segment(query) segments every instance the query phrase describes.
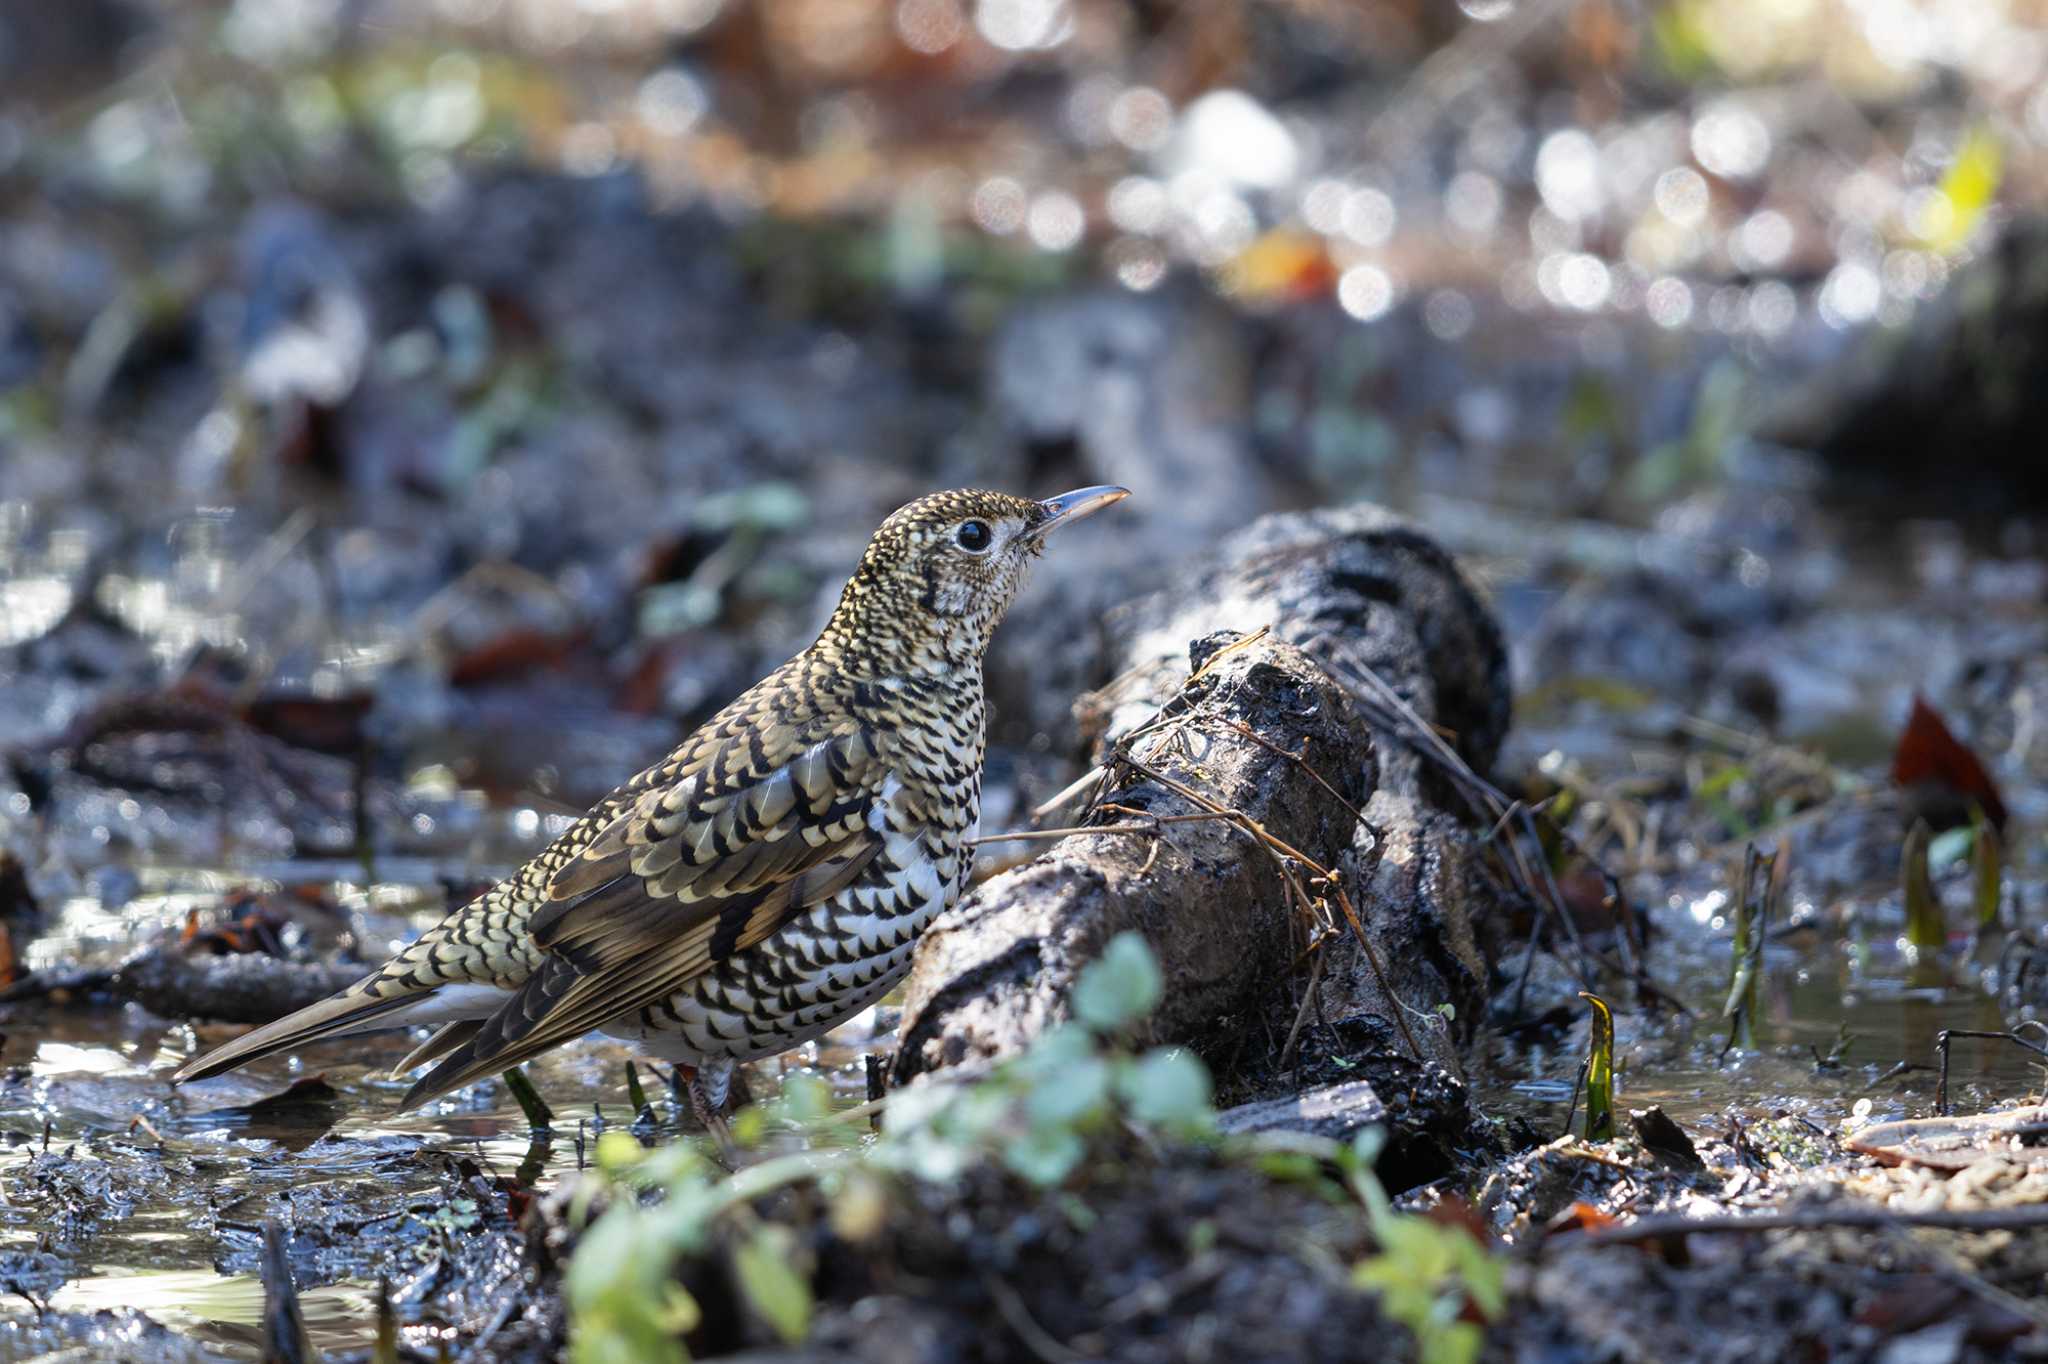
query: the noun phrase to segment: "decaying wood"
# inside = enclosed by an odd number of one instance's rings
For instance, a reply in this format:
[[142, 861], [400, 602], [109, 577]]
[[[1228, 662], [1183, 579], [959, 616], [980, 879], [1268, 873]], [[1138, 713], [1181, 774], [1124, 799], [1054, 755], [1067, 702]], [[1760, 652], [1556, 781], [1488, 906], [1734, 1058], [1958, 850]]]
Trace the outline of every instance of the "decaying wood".
[[[1177, 817], [1210, 812], [1166, 784], [1132, 773], [1103, 793], [1122, 824], [1150, 815], [1165, 819], [1153, 837], [1097, 833], [1078, 835], [1031, 863], [994, 879], [929, 929], [912, 976], [897, 1066], [899, 1078], [1018, 1049], [1065, 1012], [1068, 987], [1116, 933], [1135, 928], [1151, 942], [1171, 987], [1152, 1023], [1159, 1037], [1184, 1036], [1245, 1005], [1254, 982], [1281, 977], [1309, 944], [1310, 923], [1293, 899], [1283, 861], [1229, 819], [1182, 820]], [[1134, 746], [1137, 757], [1326, 864], [1348, 848], [1375, 774], [1369, 736], [1341, 689], [1297, 650], [1273, 640], [1230, 651], [1177, 697], [1177, 715]], [[1300, 765], [1234, 733], [1228, 722], [1240, 721], [1281, 744], [1327, 756], [1334, 795]], [[1234, 637], [1212, 642], [1212, 654]]]
[[[1467, 917], [1482, 895], [1474, 835], [1436, 803], [1446, 796], [1409, 745], [1369, 724], [1347, 678], [1377, 677], [1479, 769], [1490, 763], [1506, 725], [1508, 694], [1499, 630], [1441, 549], [1387, 512], [1366, 508], [1266, 518], [1230, 540], [1175, 587], [1112, 613], [1100, 675], [1114, 679], [1076, 707], [1103, 771], [1087, 821], [1056, 815], [1053, 822], [1121, 827], [1072, 836], [1031, 862], [994, 878], [928, 929], [909, 983], [895, 1071], [898, 1080], [1018, 1050], [1068, 1011], [1069, 988], [1113, 935], [1140, 931], [1158, 956], [1168, 984], [1151, 1035], [1215, 1048], [1218, 1027], [1257, 1028], [1277, 997], [1298, 1001], [1295, 1022], [1316, 1027], [1367, 1018], [1390, 1044], [1456, 1070], [1458, 1040], [1480, 1013], [1484, 972]], [[1325, 957], [1308, 989], [1311, 954]]]
[[1218, 1114], [1218, 1129], [1228, 1134], [1246, 1134], [1271, 1131], [1299, 1132], [1335, 1140], [1348, 1140], [1366, 1127], [1385, 1124], [1390, 1112], [1369, 1081], [1354, 1081], [1275, 1099], [1240, 1105]]

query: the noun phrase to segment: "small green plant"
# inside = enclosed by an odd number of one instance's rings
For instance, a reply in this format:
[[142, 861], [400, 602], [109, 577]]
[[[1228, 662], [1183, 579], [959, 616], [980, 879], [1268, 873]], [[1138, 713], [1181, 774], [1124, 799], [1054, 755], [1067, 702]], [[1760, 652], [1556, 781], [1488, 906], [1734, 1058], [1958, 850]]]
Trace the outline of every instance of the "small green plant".
[[1929, 863], [1929, 850], [1933, 835], [1925, 821], [1916, 820], [1902, 846], [1902, 879], [1906, 916], [1907, 938], [1912, 947], [1922, 950], [1938, 950], [1946, 944], [1946, 929], [1940, 903], [1933, 887]]
[[521, 1069], [515, 1066], [503, 1073], [500, 1078], [514, 1098], [533, 1131], [544, 1132], [552, 1125], [553, 1112]]
[[1464, 1227], [1395, 1212], [1372, 1167], [1385, 1138], [1377, 1127], [1361, 1134], [1347, 1151], [1346, 1180], [1365, 1208], [1378, 1250], [1354, 1268], [1353, 1283], [1377, 1292], [1383, 1312], [1415, 1334], [1423, 1364], [1470, 1364], [1478, 1358], [1485, 1339], [1482, 1323], [1499, 1316], [1505, 1305], [1505, 1268]]
[[1580, 996], [1591, 1004], [1589, 1051], [1586, 1075], [1586, 1104], [1585, 1137], [1592, 1141], [1610, 1140], [1614, 1135], [1613, 1078], [1613, 1048], [1614, 1038], [1611, 1012], [1605, 1001], [1596, 995], [1581, 991]]
[[[814, 1076], [793, 1076], [778, 1101], [745, 1109], [732, 1124], [737, 1143], [756, 1146], [773, 1127], [805, 1127], [811, 1149], [771, 1157], [728, 1176], [688, 1142], [649, 1151], [624, 1130], [605, 1132], [595, 1148], [595, 1177], [578, 1191], [570, 1218], [587, 1224], [565, 1273], [572, 1364], [686, 1364], [685, 1336], [702, 1320], [699, 1305], [675, 1278], [678, 1259], [723, 1247], [730, 1253], [734, 1284], [754, 1319], [790, 1346], [808, 1337], [816, 1311], [805, 1249], [795, 1233], [756, 1211], [758, 1200], [787, 1186], [807, 1185], [821, 1194], [835, 1235], [860, 1245], [883, 1234], [904, 1181], [951, 1182], [972, 1167], [994, 1164], [1044, 1194], [1080, 1228], [1096, 1216], [1070, 1179], [1118, 1131], [1206, 1144], [1274, 1180], [1306, 1184], [1340, 1200], [1348, 1189], [1364, 1206], [1378, 1249], [1355, 1268], [1354, 1282], [1379, 1294], [1387, 1315], [1414, 1332], [1426, 1364], [1471, 1364], [1483, 1339], [1481, 1323], [1501, 1311], [1502, 1268], [1465, 1230], [1394, 1212], [1371, 1167], [1383, 1138], [1376, 1130], [1349, 1147], [1316, 1138], [1218, 1137], [1208, 1069], [1186, 1049], [1165, 1047], [1134, 1053], [1123, 1043], [1161, 998], [1160, 970], [1142, 937], [1127, 933], [1113, 940], [1075, 984], [1072, 1022], [1048, 1030], [1030, 1049], [970, 1083], [926, 1082], [889, 1095], [881, 1134], [861, 1145], [857, 1127], [830, 1113], [830, 1093]], [[1190, 1229], [1190, 1255], [1211, 1247], [1218, 1229], [1205, 1221]], [[601, 1197], [608, 1206], [592, 1220], [589, 1213]]]
[[[1214, 1131], [1210, 1075], [1197, 1057], [1177, 1047], [1131, 1055], [1115, 1043], [1156, 1006], [1163, 986], [1157, 964], [1141, 936], [1126, 933], [1113, 940], [1075, 984], [1074, 1023], [1049, 1030], [1027, 1051], [973, 1084], [925, 1083], [889, 1096], [883, 1132], [871, 1146], [807, 1151], [771, 1158], [727, 1178], [690, 1144], [648, 1152], [626, 1132], [608, 1132], [599, 1140], [591, 1199], [604, 1188], [611, 1205], [582, 1235], [567, 1275], [573, 1364], [679, 1364], [688, 1357], [680, 1341], [701, 1314], [671, 1273], [678, 1257], [707, 1249], [714, 1221], [791, 1182], [816, 1183], [832, 1200], [834, 1220], [871, 1235], [887, 1214], [880, 1177], [949, 1181], [980, 1160], [991, 1159], [1034, 1187], [1053, 1189], [1066, 1181], [1086, 1157], [1092, 1140], [1121, 1121], [1161, 1134], [1200, 1139]], [[807, 1335], [812, 1309], [809, 1281], [796, 1268], [788, 1229], [759, 1223], [740, 1239], [734, 1260], [738, 1285], [751, 1311], [787, 1343], [799, 1343]], [[813, 1126], [830, 1118], [830, 1092], [816, 1077], [797, 1075], [774, 1105], [745, 1109], [732, 1124], [739, 1145], [757, 1145], [773, 1124]], [[657, 1189], [666, 1195], [658, 1204], [643, 1200]]]
[[644, 1117], [651, 1117], [652, 1110], [633, 1061], [627, 1060], [625, 1070], [625, 1077], [629, 1102], [636, 1121]]
[[1211, 1086], [1206, 1067], [1184, 1048], [1161, 1048], [1134, 1057], [1120, 1052], [1111, 1044], [1156, 1007], [1164, 984], [1149, 948], [1135, 932], [1115, 937], [1077, 981], [1072, 1000], [1076, 1022], [1048, 1030], [1026, 1053], [997, 1067], [982, 1083], [972, 1086], [925, 1085], [891, 1096], [882, 1140], [871, 1155], [883, 1167], [932, 1178], [935, 1171], [957, 1172], [982, 1154], [995, 1156], [1012, 1173], [1041, 1188], [1061, 1184], [1085, 1158], [1089, 1140], [1120, 1115], [1139, 1125], [1185, 1136], [1200, 1135], [1212, 1126]]
[[1731, 949], [1730, 986], [1723, 1010], [1731, 1029], [1723, 1050], [1755, 1048], [1754, 1023], [1759, 1011], [1764, 947], [1772, 903], [1779, 880], [1781, 851], [1774, 850], [1767, 860], [1760, 857], [1754, 844], [1746, 850], [1743, 874], [1735, 909]]
[[2003, 877], [2004, 855], [2001, 837], [1996, 827], [1979, 812], [1973, 828], [1974, 836], [1971, 852], [1973, 906], [1980, 936], [1995, 935], [2000, 926], [2000, 913], [2003, 896]]

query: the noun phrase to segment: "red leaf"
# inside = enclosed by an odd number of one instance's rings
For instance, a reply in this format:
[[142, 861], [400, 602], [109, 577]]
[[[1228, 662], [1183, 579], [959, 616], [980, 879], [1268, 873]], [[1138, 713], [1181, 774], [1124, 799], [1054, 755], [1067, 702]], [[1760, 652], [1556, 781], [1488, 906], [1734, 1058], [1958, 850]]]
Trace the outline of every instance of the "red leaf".
[[1910, 791], [1948, 798], [1965, 806], [1975, 803], [1993, 825], [2002, 831], [2008, 815], [1998, 788], [1978, 758], [1956, 738], [1937, 712], [1916, 694], [1910, 716], [1894, 756], [1891, 774], [1894, 783]]
[[1473, 1205], [1466, 1199], [1453, 1195], [1443, 1199], [1427, 1210], [1426, 1219], [1441, 1225], [1462, 1229], [1477, 1243], [1484, 1247], [1490, 1245], [1493, 1239], [1488, 1227]]
[[1620, 1220], [1585, 1201], [1576, 1201], [1565, 1211], [1554, 1218], [1548, 1225], [1548, 1232], [1555, 1233], [1569, 1231], [1595, 1231], [1615, 1225]]
[[559, 669], [569, 660], [584, 641], [584, 633], [579, 631], [564, 636], [529, 627], [514, 627], [459, 656], [451, 665], [449, 680], [453, 687], [464, 688], [502, 682], [533, 672]]
[[364, 740], [364, 726], [375, 700], [368, 692], [333, 698], [290, 695], [262, 696], [244, 706], [241, 716], [250, 726], [294, 746], [345, 757], [360, 753]]

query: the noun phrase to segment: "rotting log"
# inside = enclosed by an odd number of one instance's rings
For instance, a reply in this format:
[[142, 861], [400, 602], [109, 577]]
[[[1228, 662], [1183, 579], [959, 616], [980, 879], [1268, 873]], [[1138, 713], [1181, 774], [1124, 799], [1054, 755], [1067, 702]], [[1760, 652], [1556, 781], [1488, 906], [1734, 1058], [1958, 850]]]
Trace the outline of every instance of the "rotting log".
[[[1158, 957], [1169, 989], [1149, 1025], [1160, 1038], [1188, 1037], [1245, 1005], [1252, 983], [1282, 977], [1308, 946], [1311, 924], [1291, 892], [1282, 860], [1233, 820], [1163, 782], [1135, 775], [1104, 793], [1117, 824], [1158, 822], [1156, 835], [1083, 833], [1043, 857], [994, 879], [928, 929], [911, 979], [897, 1063], [900, 1078], [964, 1061], [1013, 1053], [1065, 1013], [1069, 986], [1112, 937], [1129, 928], [1143, 933]], [[1195, 660], [1213, 665], [1174, 696], [1175, 717], [1136, 746], [1138, 757], [1219, 807], [1256, 822], [1267, 835], [1326, 866], [1352, 845], [1358, 806], [1370, 795], [1376, 773], [1369, 733], [1342, 689], [1298, 650], [1274, 640], [1217, 635], [1197, 647]], [[1330, 790], [1306, 767], [1285, 755], [1305, 747], [1328, 766]], [[1271, 742], [1274, 749], [1236, 731], [1239, 724]]]
[[1349, 1140], [1364, 1128], [1386, 1124], [1390, 1112], [1369, 1081], [1353, 1081], [1274, 1099], [1242, 1104], [1218, 1114], [1218, 1129], [1227, 1134], [1248, 1134], [1273, 1131], [1297, 1132], [1339, 1141]]
[[1360, 705], [1375, 677], [1483, 771], [1505, 731], [1509, 701], [1500, 631], [1446, 553], [1409, 525], [1375, 507], [1267, 517], [1230, 539], [1172, 588], [1112, 612], [1100, 674], [1115, 679], [1076, 705], [1107, 775], [1089, 819], [1124, 831], [1080, 833], [981, 886], [926, 931], [908, 985], [894, 1073], [897, 1081], [1014, 1053], [1067, 1014], [1071, 985], [1116, 933], [1136, 929], [1152, 944], [1167, 984], [1149, 1039], [1191, 1041], [1214, 1059], [1234, 1050], [1218, 1029], [1268, 1028], [1281, 999], [1288, 1055], [1301, 1034], [1367, 1019], [1385, 1042], [1458, 1073], [1458, 1048], [1481, 1015], [1486, 973], [1469, 922], [1488, 892], [1473, 832], [1450, 814], [1447, 789], [1403, 739], [1367, 720], [1385, 707]]
[[289, 961], [260, 954], [196, 955], [168, 946], [144, 951], [117, 967], [109, 984], [112, 992], [162, 1017], [258, 1023], [283, 1016], [347, 987], [362, 977], [368, 967], [353, 961]]

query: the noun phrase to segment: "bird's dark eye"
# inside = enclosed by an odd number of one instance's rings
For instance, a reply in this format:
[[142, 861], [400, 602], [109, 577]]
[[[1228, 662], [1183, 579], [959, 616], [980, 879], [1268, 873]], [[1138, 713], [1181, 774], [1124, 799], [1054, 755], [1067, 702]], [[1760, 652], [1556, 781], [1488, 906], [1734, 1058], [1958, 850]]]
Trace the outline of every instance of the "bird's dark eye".
[[962, 548], [972, 552], [977, 552], [988, 548], [992, 539], [991, 529], [987, 523], [979, 520], [968, 520], [961, 525], [956, 532], [956, 543]]

